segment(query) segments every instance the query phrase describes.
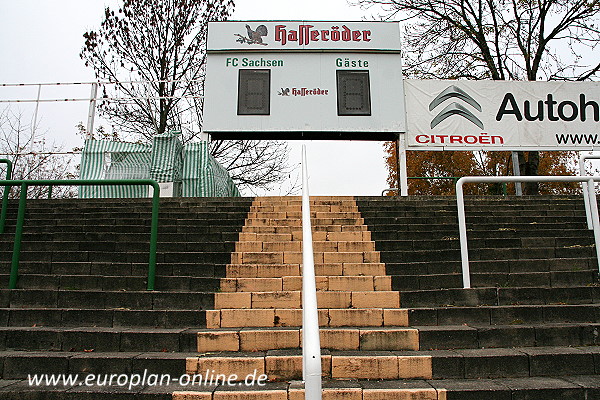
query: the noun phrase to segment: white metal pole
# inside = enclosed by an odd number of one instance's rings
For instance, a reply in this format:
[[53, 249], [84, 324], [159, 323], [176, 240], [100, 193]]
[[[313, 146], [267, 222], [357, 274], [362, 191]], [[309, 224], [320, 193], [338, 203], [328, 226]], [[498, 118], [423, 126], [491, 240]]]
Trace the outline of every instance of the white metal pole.
[[[593, 230], [594, 232], [595, 245], [598, 265], [599, 271], [600, 273], [600, 225], [597, 198], [595, 191], [595, 186], [594, 179], [590, 178], [587, 183], [588, 188], [589, 204]], [[586, 193], [584, 193], [584, 197], [586, 197]]]
[[306, 153], [306, 148], [303, 144], [302, 151], [302, 226], [303, 238], [302, 242], [303, 252], [302, 280], [303, 284], [302, 299], [302, 314], [303, 320], [302, 339], [303, 367], [303, 378], [305, 385], [305, 399], [316, 400], [321, 400], [322, 396], [321, 358], [319, 328], [315, 273], [314, 268], [314, 258], [312, 240], [312, 233], [308, 184], [308, 175]]
[[459, 234], [460, 238], [461, 254], [462, 275], [463, 281], [463, 289], [471, 288], [470, 275], [467, 238], [466, 222], [464, 204], [463, 186], [464, 178], [460, 178], [456, 184], [456, 192], [458, 212]]
[[[593, 229], [592, 215], [590, 208], [590, 197], [585, 194], [588, 192], [588, 182], [582, 182], [582, 189], [584, 196], [584, 203], [587, 222], [588, 229]], [[587, 175], [585, 169], [585, 159], [600, 159], [600, 156], [590, 155], [580, 155], [579, 163], [580, 173], [582, 177]], [[596, 187], [593, 184], [592, 187]]]
[[399, 170], [399, 187], [400, 195], [404, 197], [408, 196], [408, 184], [407, 169], [406, 148], [406, 144], [405, 133], [400, 133], [397, 142], [397, 151]]
[[38, 114], [41, 92], [42, 85], [38, 85], [38, 89], [36, 101], [36, 106], [35, 108], [33, 121], [32, 128], [32, 137], [34, 137], [37, 123]]
[[92, 139], [93, 135], [94, 123], [96, 104], [96, 102], [98, 87], [98, 83], [92, 83], [90, 96], [90, 100], [88, 112], [86, 139]]
[[[514, 176], [519, 176], [521, 175], [520, 170], [520, 166], [518, 157], [518, 153], [517, 151], [513, 151], [512, 153], [513, 173]], [[518, 196], [522, 196], [522, 186], [520, 182], [515, 182], [515, 194]]]

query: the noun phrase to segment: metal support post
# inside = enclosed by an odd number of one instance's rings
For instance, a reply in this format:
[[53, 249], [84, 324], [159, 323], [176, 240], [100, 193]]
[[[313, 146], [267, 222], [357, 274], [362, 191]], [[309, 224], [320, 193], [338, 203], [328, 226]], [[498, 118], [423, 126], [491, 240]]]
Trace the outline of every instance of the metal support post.
[[[521, 175], [520, 170], [519, 160], [517, 151], [513, 151], [512, 153], [513, 173], [514, 176], [519, 176]], [[515, 194], [518, 196], [522, 196], [522, 186], [521, 182], [515, 182]]]
[[396, 144], [398, 167], [398, 181], [399, 195], [404, 197], [408, 196], [408, 188], [407, 165], [406, 153], [405, 138], [405, 133], [400, 133]]
[[86, 139], [92, 139], [93, 137], [94, 122], [95, 116], [96, 103], [98, 87], [98, 83], [92, 83], [91, 90], [89, 107], [88, 112], [88, 116], [86, 132]]

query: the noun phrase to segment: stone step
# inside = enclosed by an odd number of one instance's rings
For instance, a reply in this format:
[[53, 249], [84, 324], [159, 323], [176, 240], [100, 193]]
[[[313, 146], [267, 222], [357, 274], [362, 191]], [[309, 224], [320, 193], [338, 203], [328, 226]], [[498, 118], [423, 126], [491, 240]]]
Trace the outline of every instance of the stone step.
[[[148, 262], [148, 251], [124, 251], [120, 252], [112, 251], [91, 251], [87, 250], [73, 251], [55, 250], [51, 251], [23, 250], [20, 254], [20, 259], [24, 262], [57, 262], [61, 263], [68, 262], [119, 263], [139, 263]], [[157, 252], [157, 263], [166, 263], [168, 264], [180, 262], [185, 263], [207, 263], [226, 264], [232, 261], [230, 252], [224, 251], [198, 251], [163, 251], [159, 249]], [[4, 261], [5, 265], [9, 264], [12, 257], [12, 251], [5, 250], [0, 252], [0, 260]], [[302, 253], [295, 253], [287, 258], [297, 260], [297, 255]]]
[[[480, 260], [526, 260], [548, 258], [569, 258], [596, 257], [595, 247], [589, 246], [565, 247], [552, 247], [524, 248], [520, 247], [506, 248], [474, 248], [469, 249], [469, 260]], [[382, 259], [383, 262], [390, 263], [423, 262], [428, 261], [432, 262], [445, 261], [460, 261], [460, 249], [453, 249], [429, 250], [409, 250], [386, 251]]]
[[[597, 322], [583, 323], [522, 323], [513, 324], [509, 321], [503, 322], [507, 325], [484, 325], [485, 323], [463, 321], [458, 318], [451, 320], [444, 321], [445, 325], [414, 325], [412, 320], [416, 319], [411, 312], [409, 319], [412, 328], [418, 330], [419, 336], [419, 351], [430, 350], [479, 349], [498, 348], [531, 347], [541, 348], [556, 346], [572, 347], [577, 346], [598, 346], [600, 342], [598, 338], [598, 330], [600, 326]], [[458, 316], [457, 312], [454, 316]]]
[[[273, 220], [280, 221], [285, 219], [298, 220], [302, 220], [302, 211], [262, 211], [264, 210], [255, 211], [251, 211], [246, 215], [247, 222], [254, 221], [258, 222], [268, 220]], [[357, 210], [349, 211], [316, 211], [311, 208], [310, 213], [311, 221], [317, 223], [322, 220], [331, 220], [329, 219], [337, 220], [342, 219], [357, 220], [361, 218], [361, 214]]]
[[[235, 252], [302, 252], [302, 241], [289, 241], [240, 241], [235, 244]], [[314, 252], [360, 252], [375, 251], [375, 242], [371, 241], [313, 241], [313, 248]], [[189, 248], [195, 244], [188, 244]], [[211, 244], [204, 244], [205, 247]]]
[[[505, 239], [538, 238], [540, 237], [557, 239], [562, 237], [571, 238], [580, 238], [593, 239], [593, 232], [582, 229], [565, 229], [561, 230], [555, 229], [542, 229], [532, 228], [528, 230], [519, 230], [508, 228], [497, 228], [489, 230], [470, 230], [468, 233], [468, 240], [487, 239]], [[377, 230], [377, 227], [370, 226], [372, 239], [377, 242], [382, 241], [393, 241], [398, 240], [402, 241], [409, 240], [415, 241], [428, 240], [458, 240], [458, 228], [452, 227], [445, 232], [438, 230], [436, 231], [430, 230], [403, 232], [396, 230]]]
[[[198, 353], [226, 351], [234, 351], [251, 352], [281, 349], [295, 349], [301, 346], [302, 337], [300, 328], [284, 328], [258, 329], [247, 328], [243, 329], [206, 329], [198, 332]], [[419, 334], [416, 328], [324, 328], [320, 330], [321, 348], [331, 350], [419, 350]]]
[[573, 286], [569, 287], [554, 287], [550, 288], [538, 287], [504, 288], [445, 289], [412, 291], [402, 291], [401, 306], [413, 308], [417, 307], [455, 306], [502, 305], [524, 305], [529, 304], [534, 305], [549, 304], [583, 304], [600, 303], [600, 286]]
[[[551, 272], [570, 271], [575, 272], [589, 270], [597, 271], [597, 262], [595, 257], [576, 257], [572, 258], [533, 259], [511, 260], [470, 260], [470, 268], [472, 273], [502, 273]], [[422, 275], [456, 273], [460, 273], [462, 268], [459, 260], [451, 261], [444, 261], [428, 262], [430, 261], [396, 263], [386, 260], [387, 252], [381, 252], [381, 258], [385, 263], [387, 274], [392, 275]]]
[[[533, 272], [513, 273], [491, 273], [471, 272], [471, 287], [551, 287], [582, 286], [598, 282], [598, 269], [587, 269], [589, 270], [573, 271]], [[458, 273], [449, 273], [447, 274], [422, 274], [400, 275], [392, 275], [392, 290], [424, 290], [444, 288], [463, 288], [462, 274]]]
[[[420, 352], [406, 351], [322, 351], [322, 373], [324, 378], [341, 379], [395, 380], [402, 379], [513, 378], [595, 374], [598, 367], [600, 347], [575, 348], [567, 347], [548, 348], [477, 349]], [[246, 376], [256, 370], [260, 374], [266, 374], [269, 381], [286, 381], [302, 379], [302, 357], [298, 350], [270, 350], [265, 352], [244, 353], [240, 352], [225, 352], [188, 358], [186, 365], [186, 372], [191, 375], [210, 370], [220, 371], [226, 375], [236, 374]]]
[[[186, 352], [165, 353], [159, 350], [155, 352], [147, 352], [135, 350], [126, 352], [35, 352], [13, 351], [0, 351], [0, 359], [3, 363], [2, 377], [6, 380], [13, 380], [26, 379], [28, 375], [39, 374], [79, 374], [81, 378], [89, 374], [129, 374], [138, 373], [143, 374], [146, 369], [148, 374], [169, 374], [178, 378], [185, 373], [186, 361], [194, 353]], [[0, 398], [4, 398], [5, 391], [0, 388]], [[38, 390], [49, 391], [48, 387], [40, 386]], [[30, 390], [22, 390], [21, 397], [24, 393]], [[65, 397], [73, 399], [78, 397]]]
[[[555, 247], [555, 248], [570, 247], [586, 247], [594, 245], [594, 240], [592, 236], [576, 237], [549, 237], [536, 235], [538, 236], [515, 238], [469, 238], [468, 243], [469, 250], [474, 250], [480, 248], [512, 248], [531, 249]], [[405, 250], [429, 250], [433, 248], [440, 249], [460, 249], [460, 242], [457, 236], [444, 236], [418, 240], [410, 238], [394, 240], [389, 240], [381, 239], [376, 241], [376, 250], [381, 252]]]
[[204, 310], [186, 309], [153, 310], [143, 309], [138, 309], [131, 307], [119, 307], [100, 309], [70, 308], [42, 308], [38, 307], [18, 308], [0, 308], [0, 326], [21, 327], [65, 327], [69, 328], [94, 327], [117, 328], [135, 328], [139, 327], [156, 328], [197, 328], [206, 326], [206, 315]]
[[[22, 251], [63, 251], [80, 252], [84, 251], [139, 252], [149, 251], [149, 237], [147, 241], [136, 242], [128, 240], [123, 241], [36, 241], [22, 240]], [[220, 241], [218, 242], [167, 242], [157, 243], [157, 248], [162, 252], [179, 250], [183, 252], [196, 251], [216, 252], [223, 251], [230, 252], [234, 250], [236, 241]], [[5, 252], [12, 251], [14, 245], [13, 241], [0, 242], [0, 251]], [[374, 251], [374, 244], [371, 249]], [[367, 245], [364, 250], [368, 250]]]
[[172, 328], [138, 327], [130, 326], [128, 327], [0, 327], [2, 350], [92, 352], [167, 352], [196, 351], [196, 339], [198, 328]]
[[[256, 233], [259, 234], [292, 234], [301, 232], [301, 226], [243, 226], [242, 232]], [[367, 225], [333, 225], [319, 226], [313, 225], [312, 227], [313, 233], [324, 232], [322, 233], [337, 232], [364, 232], [368, 231]]]
[[[449, 399], [466, 400], [487, 398], [497, 400], [529, 399], [544, 400], [567, 399], [596, 399], [600, 390], [595, 375], [576, 375], [562, 378], [545, 377], [498, 379], [467, 379], [382, 381], [323, 381], [322, 400], [335, 400], [339, 399], [352, 400], [445, 400]], [[303, 384], [299, 380], [289, 383], [268, 383], [261, 389], [221, 385], [217, 389], [203, 388], [195, 392], [183, 388], [172, 395], [174, 400], [305, 400]]]
[[[317, 290], [325, 292], [371, 292], [375, 291], [382, 296], [387, 295], [381, 291], [391, 291], [392, 281], [390, 276], [375, 276], [371, 275], [359, 276], [346, 275], [342, 276], [316, 276], [316, 282]], [[233, 292], [253, 292], [302, 291], [302, 277], [298, 275], [296, 276], [284, 276], [281, 278], [224, 278], [221, 282], [221, 293], [217, 293], [217, 295], [229, 296]], [[240, 302], [245, 296], [239, 295]]]
[[[106, 291], [125, 290], [142, 291], [147, 289], [147, 279], [146, 275], [136, 276], [110, 275], [89, 275], [79, 274], [75, 275], [43, 274], [33, 274], [21, 273], [18, 278], [17, 285], [18, 289], [49, 289]], [[155, 291], [182, 291], [215, 292], [221, 287], [220, 278], [210, 277], [170, 276], [162, 276], [158, 275], [155, 282]], [[9, 274], [0, 274], [0, 288], [7, 288], [9, 281]]]
[[538, 304], [522, 305], [508, 304], [504, 305], [458, 306], [423, 307], [409, 309], [409, 326], [426, 325], [456, 325], [465, 324], [481, 326], [498, 325], [526, 325], [568, 323], [595, 323], [600, 321], [600, 304], [595, 303], [591, 304]]
[[21, 308], [77, 308], [106, 309], [127, 308], [143, 310], [168, 310], [172, 309], [187, 310], [204, 310], [214, 308], [214, 293], [208, 292], [179, 291], [175, 292], [147, 291], [119, 291], [36, 289], [0, 289], [0, 307]]
[[[215, 294], [215, 309], [265, 309], [296, 308], [300, 309], [302, 305], [301, 297], [302, 291], [281, 291], [240, 292], [218, 293]], [[319, 309], [337, 309], [356, 308], [360, 309], [381, 308], [398, 308], [400, 304], [400, 293], [396, 291], [362, 291], [358, 290], [354, 291], [317, 291], [317, 303]]]
[[[402, 209], [391, 209], [361, 208], [361, 214], [365, 219], [378, 218], [384, 218], [393, 219], [399, 217], [408, 217], [457, 216], [457, 208], [446, 207], [442, 209], [433, 210], [425, 206], [424, 207], [416, 208], [410, 210]], [[579, 209], [574, 209], [570, 207], [564, 207], [566, 209], [550, 210], [543, 207], [519, 208], [514, 208], [506, 209], [494, 207], [493, 214], [500, 216], [514, 216], [518, 218], [525, 216], [529, 217], [550, 216], [561, 218], [566, 217], [585, 217], [585, 211], [583, 208]], [[487, 210], [482, 210], [478, 207], [470, 210], [467, 206], [465, 210], [467, 216], [485, 216], [490, 214], [491, 208]]]
[[[264, 327], [297, 327], [302, 326], [302, 310], [298, 309], [223, 309], [219, 310], [206, 310], [207, 328]], [[367, 309], [319, 309], [319, 325], [323, 327], [403, 327], [408, 326], [408, 310], [396, 308], [371, 308]]]
[[[96, 261], [76, 262], [48, 261], [21, 261], [19, 269], [20, 274], [41, 274], [74, 275], [123, 276], [123, 283], [115, 282], [115, 289], [129, 289], [123, 284], [127, 282], [126, 278], [130, 276], [137, 277], [147, 277], [148, 265], [147, 260], [143, 262], [104, 262]], [[157, 269], [158, 276], [177, 276], [201, 278], [204, 277], [224, 277], [226, 273], [226, 263], [230, 261], [226, 259], [222, 264], [209, 260], [200, 260], [192, 263], [186, 262], [171, 263], [157, 262]], [[0, 262], [0, 267], [6, 271], [10, 270], [10, 262]]]
[[[310, 211], [314, 213], [319, 212], [359, 212], [358, 207], [349, 202], [346, 202], [338, 204], [330, 204], [328, 205], [312, 202], [311, 203]], [[259, 212], [261, 213], [266, 212], [296, 212], [294, 213], [302, 212], [302, 208], [301, 204], [295, 205], [288, 205], [269, 203], [271, 204], [257, 205], [250, 206], [250, 212]]]
[[[576, 375], [572, 377], [550, 378], [545, 377], [477, 380], [473, 379], [421, 381], [358, 381], [354, 382], [336, 381], [323, 381], [323, 400], [345, 399], [350, 400], [393, 400], [416, 399], [422, 400], [473, 399], [488, 397], [495, 400], [513, 400], [512, 393], [521, 398], [543, 400], [566, 399], [595, 399], [599, 391], [595, 376]], [[0, 392], [4, 399], [21, 399], [24, 392], [31, 398], [37, 394], [53, 400], [80, 398], [108, 399], [123, 398], [130, 396], [143, 400], [153, 399], [176, 400], [304, 400], [304, 385], [297, 380], [290, 383], [278, 382], [261, 382], [261, 387], [256, 383], [252, 386], [226, 385], [207, 385], [175, 384], [161, 386], [138, 385], [131, 388], [120, 387], [116, 384], [100, 386], [96, 385], [77, 387], [55, 388], [50, 392], [44, 393], [44, 389], [29, 387], [27, 380], [0, 381]]]
[[[298, 251], [257, 251], [255, 252], [235, 252], [231, 253], [231, 264], [298, 264], [302, 263], [302, 252]], [[319, 264], [340, 263], [380, 263], [379, 252], [373, 251], [360, 251], [348, 252], [331, 251], [327, 252], [314, 252], [314, 262]]]
[[[287, 278], [296, 277], [301, 275], [301, 268], [300, 264], [227, 264], [227, 273], [228, 279], [247, 278], [247, 279], [276, 278], [282, 279]], [[382, 263], [330, 263], [326, 264], [314, 264], [316, 276], [386, 276], [386, 266]], [[232, 282], [226, 282], [227, 287], [231, 287]]]

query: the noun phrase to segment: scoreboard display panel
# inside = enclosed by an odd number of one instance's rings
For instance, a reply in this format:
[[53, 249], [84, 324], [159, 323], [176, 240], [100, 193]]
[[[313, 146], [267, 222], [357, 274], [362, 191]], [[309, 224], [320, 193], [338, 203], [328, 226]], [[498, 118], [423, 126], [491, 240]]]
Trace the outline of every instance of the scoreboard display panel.
[[403, 85], [401, 71], [399, 28], [397, 23], [377, 22], [233, 21], [209, 23], [205, 88], [204, 131], [217, 139], [254, 139], [258, 138], [394, 140], [405, 126]]

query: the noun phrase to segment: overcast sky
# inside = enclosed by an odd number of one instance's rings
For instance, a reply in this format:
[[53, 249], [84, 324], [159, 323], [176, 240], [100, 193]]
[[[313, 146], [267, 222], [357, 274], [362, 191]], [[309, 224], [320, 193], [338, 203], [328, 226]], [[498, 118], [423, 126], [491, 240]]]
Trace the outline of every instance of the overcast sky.
[[[104, 7], [119, 4], [117, 0], [0, 0], [0, 52], [2, 59], [0, 70], [0, 83], [89, 82], [95, 80], [92, 70], [85, 67], [79, 56], [83, 41], [82, 35], [85, 31], [98, 28], [102, 20]], [[382, 142], [321, 142], [307, 142], [311, 180], [311, 195], [378, 195], [387, 187]], [[287, 20], [294, 19], [317, 20], [360, 20], [369, 17], [373, 12], [350, 6], [346, 0], [236, 0], [236, 8], [232, 18], [238, 20]], [[64, 144], [66, 150], [81, 144], [81, 138], [76, 137], [76, 123], [87, 120], [87, 106], [84, 102], [74, 103], [42, 103], [39, 108], [39, 120], [49, 139]], [[41, 98], [89, 98], [89, 86], [74, 87], [70, 86], [63, 88], [43, 88]], [[0, 87], [0, 99], [15, 98], [34, 99], [37, 95], [37, 86], [13, 89]], [[297, 165], [300, 161], [300, 142], [289, 142], [292, 150], [290, 164]], [[20, 104], [18, 108], [32, 117], [35, 108], [30, 104]], [[281, 190], [277, 188], [268, 194], [279, 195]], [[281, 189], [286, 190], [288, 184]]]

